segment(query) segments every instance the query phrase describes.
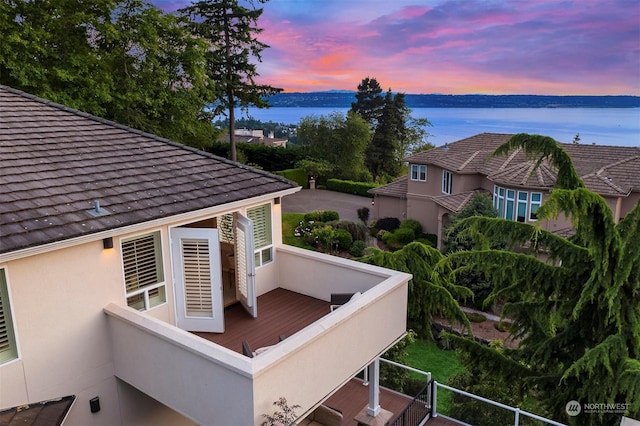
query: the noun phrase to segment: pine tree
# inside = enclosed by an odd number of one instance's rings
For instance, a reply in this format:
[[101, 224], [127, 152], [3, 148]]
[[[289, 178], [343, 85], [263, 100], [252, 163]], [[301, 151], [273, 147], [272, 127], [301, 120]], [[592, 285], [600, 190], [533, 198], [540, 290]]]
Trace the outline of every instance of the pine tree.
[[[517, 349], [483, 347], [469, 340], [452, 337], [471, 354], [467, 359], [470, 369], [487, 371], [507, 384], [517, 379], [524, 389], [538, 401], [544, 415], [573, 424], [619, 424], [621, 413], [582, 413], [575, 417], [568, 416], [565, 410], [566, 404], [573, 399], [583, 403], [613, 403], [628, 404], [627, 415], [637, 418], [640, 414], [640, 203], [616, 225], [610, 208], [601, 196], [588, 190], [576, 172], [570, 158], [552, 138], [536, 135], [518, 134], [496, 150], [496, 155], [506, 154], [516, 149], [522, 149], [539, 163], [546, 161], [557, 169], [556, 186], [538, 212], [538, 219], [553, 219], [562, 214], [571, 219], [575, 232], [571, 238], [564, 238], [533, 225], [495, 218], [472, 217], [459, 222], [465, 233], [483, 245], [482, 249], [457, 252], [448, 256], [448, 262], [455, 268], [461, 265], [481, 271], [491, 278], [495, 287], [488, 299], [505, 301], [503, 314], [513, 321], [512, 334], [521, 340]], [[514, 247], [530, 247], [528, 253], [488, 248], [493, 239], [505, 239]]]
[[437, 315], [447, 318], [462, 325], [471, 333], [470, 326], [468, 319], [459, 307], [458, 300], [470, 298], [472, 294], [467, 288], [455, 285], [450, 271], [445, 265], [441, 268], [444, 257], [437, 249], [418, 242], [413, 242], [394, 252], [376, 250], [371, 254], [360, 259], [362, 262], [412, 274], [413, 277], [409, 284], [408, 307], [408, 325], [420, 335], [429, 338], [433, 338], [431, 327], [432, 318]]
[[[235, 107], [246, 108], [251, 105], [261, 108], [269, 106], [264, 97], [280, 92], [282, 89], [266, 85], [256, 84], [255, 79], [258, 75], [257, 66], [252, 61], [261, 61], [261, 52], [269, 46], [261, 42], [255, 37], [263, 31], [256, 24], [264, 9], [253, 7], [249, 8], [241, 5], [238, 0], [200, 0], [178, 12], [190, 18], [193, 35], [207, 41], [209, 48], [206, 58], [208, 63], [207, 73], [216, 85], [217, 97], [210, 100], [214, 105], [214, 114], [218, 115], [226, 111], [229, 119], [229, 134], [231, 149], [231, 159], [236, 162], [235, 123]], [[269, 0], [256, 0], [263, 4]], [[254, 7], [254, 1], [249, 1], [250, 5]]]
[[368, 122], [372, 130], [376, 127], [384, 106], [384, 99], [382, 95], [382, 88], [375, 78], [371, 78], [367, 77], [357, 86], [356, 101], [351, 104], [351, 111], [361, 116], [364, 120]]

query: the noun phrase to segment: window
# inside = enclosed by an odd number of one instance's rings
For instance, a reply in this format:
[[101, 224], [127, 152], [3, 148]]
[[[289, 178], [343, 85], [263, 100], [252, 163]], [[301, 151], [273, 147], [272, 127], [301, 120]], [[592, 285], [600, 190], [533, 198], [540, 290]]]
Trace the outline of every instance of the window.
[[0, 364], [4, 363], [13, 359], [17, 358], [17, 350], [10, 307], [7, 283], [4, 269], [0, 269]]
[[516, 218], [517, 222], [526, 222], [526, 217], [528, 198], [528, 192], [518, 191], [517, 209]]
[[146, 310], [166, 302], [164, 275], [162, 264], [162, 257], [160, 231], [122, 241], [122, 251], [126, 294], [128, 306], [141, 310]]
[[427, 167], [426, 165], [422, 165], [412, 164], [411, 167], [411, 180], [416, 181], [421, 181], [426, 182], [427, 180]]
[[537, 220], [537, 212], [542, 202], [542, 193], [533, 193], [532, 191], [531, 195], [529, 220], [533, 221]]
[[271, 204], [265, 204], [257, 207], [247, 209], [247, 217], [253, 222], [254, 238], [255, 260], [255, 266], [257, 267], [273, 261], [272, 223], [271, 225]]
[[493, 203], [494, 207], [498, 210], [498, 217], [514, 220], [520, 222], [533, 221], [537, 220], [537, 212], [542, 203], [542, 193], [538, 192], [517, 191], [512, 189], [506, 189], [496, 185], [494, 186]]
[[442, 192], [446, 194], [452, 194], [453, 177], [453, 173], [449, 171], [445, 170], [443, 170], [442, 175]]

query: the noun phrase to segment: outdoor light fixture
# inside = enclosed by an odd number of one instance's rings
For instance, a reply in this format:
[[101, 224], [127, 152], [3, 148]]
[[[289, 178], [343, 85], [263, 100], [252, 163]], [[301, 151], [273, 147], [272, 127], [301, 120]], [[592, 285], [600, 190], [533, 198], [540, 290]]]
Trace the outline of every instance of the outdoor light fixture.
[[103, 249], [111, 249], [114, 247], [113, 242], [113, 237], [103, 238]]
[[275, 205], [279, 205], [281, 203], [281, 199], [280, 197], [276, 197], [275, 199], [274, 197], [274, 203]]
[[97, 396], [89, 400], [90, 404], [90, 409], [91, 413], [95, 413], [99, 412], [101, 408], [100, 405], [100, 401], [98, 396]]

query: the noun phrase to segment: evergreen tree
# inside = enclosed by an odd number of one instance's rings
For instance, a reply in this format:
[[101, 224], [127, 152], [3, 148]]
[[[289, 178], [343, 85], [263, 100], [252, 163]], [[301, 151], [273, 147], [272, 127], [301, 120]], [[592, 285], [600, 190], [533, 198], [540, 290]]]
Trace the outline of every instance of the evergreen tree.
[[413, 277], [409, 284], [408, 307], [408, 326], [424, 337], [433, 338], [431, 327], [432, 318], [437, 315], [450, 319], [462, 325], [471, 333], [469, 321], [459, 306], [458, 301], [471, 296], [471, 292], [467, 288], [455, 285], [451, 271], [443, 262], [444, 257], [437, 249], [418, 242], [411, 242], [396, 252], [391, 252], [374, 249], [373, 253], [360, 259], [362, 262], [412, 274]]
[[375, 129], [384, 107], [384, 98], [382, 95], [382, 88], [375, 78], [371, 78], [367, 77], [357, 86], [356, 101], [351, 104], [351, 111], [361, 116], [369, 124], [371, 129]]
[[[214, 114], [218, 115], [226, 111], [229, 119], [229, 134], [231, 149], [231, 159], [236, 162], [235, 121], [235, 107], [245, 108], [251, 105], [258, 107], [267, 107], [268, 103], [263, 97], [275, 94], [283, 89], [257, 84], [254, 79], [259, 75], [256, 66], [252, 61], [261, 61], [261, 52], [269, 46], [261, 42], [255, 37], [263, 31], [256, 24], [264, 9], [255, 7], [254, 2], [250, 0], [250, 7], [243, 7], [238, 0], [200, 0], [178, 12], [191, 18], [191, 26], [194, 35], [206, 41], [208, 45], [207, 60], [207, 74], [215, 82], [217, 94], [210, 100], [214, 105]], [[262, 4], [268, 0], [258, 0]]]
[[[627, 415], [637, 418], [640, 414], [640, 203], [616, 225], [611, 209], [602, 197], [588, 190], [578, 176], [569, 157], [553, 139], [544, 136], [519, 134], [497, 149], [495, 155], [504, 155], [517, 148], [538, 157], [537, 162], [548, 161], [557, 171], [556, 186], [538, 212], [539, 223], [535, 225], [494, 218], [472, 217], [459, 222], [467, 228], [466, 233], [483, 246], [481, 250], [455, 252], [447, 257], [453, 267], [472, 268], [486, 273], [496, 285], [489, 299], [505, 301], [503, 314], [513, 321], [512, 334], [521, 340], [517, 349], [483, 347], [469, 340], [452, 337], [472, 355], [466, 359], [471, 369], [489, 371], [504, 384], [518, 380], [524, 391], [538, 401], [544, 415], [573, 424], [619, 424], [621, 414], [602, 411], [569, 417], [564, 409], [571, 399], [583, 403], [613, 403], [628, 404]], [[571, 219], [575, 232], [571, 238], [563, 238], [541, 228], [539, 224], [542, 220], [555, 218], [562, 214]], [[501, 238], [518, 247], [529, 247], [530, 253], [493, 249], [489, 248], [489, 241]]]
[[397, 108], [402, 106], [404, 99], [404, 95], [400, 94], [394, 96], [390, 90], [388, 90], [384, 99], [384, 107], [381, 114], [372, 139], [367, 148], [366, 153], [366, 165], [376, 181], [395, 177], [401, 172], [401, 159], [399, 153], [399, 142], [405, 129], [403, 111]]

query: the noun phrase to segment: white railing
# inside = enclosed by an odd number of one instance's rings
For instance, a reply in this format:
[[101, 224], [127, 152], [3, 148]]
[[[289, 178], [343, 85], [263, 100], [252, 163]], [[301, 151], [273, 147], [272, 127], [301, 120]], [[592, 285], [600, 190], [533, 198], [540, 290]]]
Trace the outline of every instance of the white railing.
[[[516, 407], [512, 407], [480, 396], [445, 385], [441, 384], [434, 380], [433, 383], [433, 394], [432, 413], [432, 417], [438, 417], [437, 408], [437, 388], [440, 387], [459, 394], [508, 410], [514, 412], [514, 426], [518, 426], [520, 421], [520, 415], [525, 416], [556, 426], [565, 426], [567, 425], [552, 420], [520, 409]], [[449, 418], [448, 416], [442, 416]]]

